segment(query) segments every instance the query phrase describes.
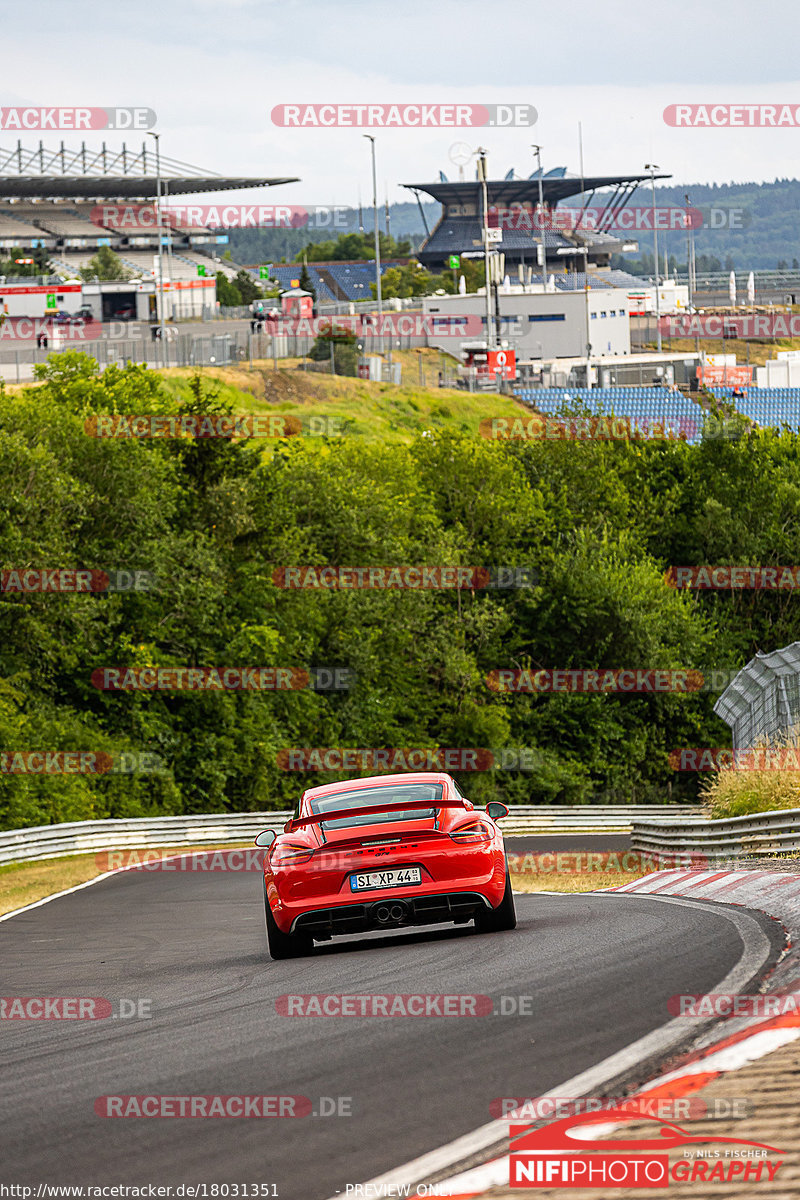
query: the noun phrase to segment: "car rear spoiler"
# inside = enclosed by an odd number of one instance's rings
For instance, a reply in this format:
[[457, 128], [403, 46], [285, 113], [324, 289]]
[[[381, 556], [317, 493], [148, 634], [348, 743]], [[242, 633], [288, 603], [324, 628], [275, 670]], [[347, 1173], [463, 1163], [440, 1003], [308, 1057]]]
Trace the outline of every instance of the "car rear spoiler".
[[451, 800], [390, 802], [343, 810], [329, 812], [306, 817], [290, 819], [284, 828], [284, 832], [291, 832], [313, 825], [349, 819], [353, 817], [372, 815], [376, 813], [401, 812], [416, 809], [462, 808], [466, 810], [466, 805], [461, 801]]

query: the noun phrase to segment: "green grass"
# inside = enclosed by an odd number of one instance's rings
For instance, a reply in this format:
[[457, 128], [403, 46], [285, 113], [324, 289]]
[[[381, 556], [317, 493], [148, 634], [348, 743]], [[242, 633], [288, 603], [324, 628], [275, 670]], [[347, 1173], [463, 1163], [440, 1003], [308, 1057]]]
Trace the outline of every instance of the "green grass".
[[[30, 862], [14, 863], [0, 866], [0, 914], [7, 913], [96, 878], [107, 871], [107, 851], [97, 851], [96, 853], [67, 856]], [[161, 847], [155, 848], [163, 858], [172, 854], [252, 846], [253, 842], [238, 842], [215, 846], [197, 846]], [[127, 847], [123, 853], [133, 855], [138, 852]], [[144, 847], [138, 853], [143, 853]]]
[[[356, 436], [375, 441], [411, 442], [421, 431], [450, 429], [479, 437], [480, 421], [493, 417], [517, 417], [529, 411], [514, 399], [501, 395], [437, 388], [436, 383], [440, 359], [437, 351], [422, 352], [427, 386], [419, 385], [416, 352], [406, 351], [393, 356], [403, 362], [403, 374], [407, 381], [399, 387], [350, 377], [330, 376], [283, 365], [276, 371], [271, 362], [254, 363], [252, 372], [246, 365], [216, 368], [202, 368], [202, 377], [217, 384], [221, 398], [229, 402], [237, 412], [290, 414], [301, 418], [318, 417], [337, 418], [336, 427], [345, 436]], [[166, 390], [177, 399], [189, 398], [188, 383], [195, 369], [173, 368], [162, 373]]]
[[721, 819], [792, 808], [800, 808], [800, 769], [791, 769], [791, 764], [800, 764], [800, 727], [795, 726], [771, 746], [761, 742], [755, 747], [757, 751], [769, 752], [781, 756], [772, 760], [780, 765], [765, 769], [751, 769], [746, 758], [740, 767], [723, 768], [714, 774], [707, 784], [701, 797], [709, 806], [712, 819]]

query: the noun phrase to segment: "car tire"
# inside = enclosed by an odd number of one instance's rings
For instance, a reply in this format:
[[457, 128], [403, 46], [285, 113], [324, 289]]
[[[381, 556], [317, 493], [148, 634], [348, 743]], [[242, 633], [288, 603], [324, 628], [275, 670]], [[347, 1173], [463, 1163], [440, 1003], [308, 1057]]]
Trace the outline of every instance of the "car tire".
[[273, 960], [282, 960], [301, 957], [311, 952], [313, 948], [313, 939], [307, 935], [294, 935], [284, 933], [278, 926], [272, 914], [266, 892], [266, 885], [264, 885], [264, 895], [267, 941], [270, 955]]
[[483, 933], [513, 930], [516, 926], [516, 915], [514, 898], [508, 866], [506, 866], [506, 881], [503, 897], [499, 906], [495, 909], [479, 911], [475, 918], [475, 924], [477, 931]]

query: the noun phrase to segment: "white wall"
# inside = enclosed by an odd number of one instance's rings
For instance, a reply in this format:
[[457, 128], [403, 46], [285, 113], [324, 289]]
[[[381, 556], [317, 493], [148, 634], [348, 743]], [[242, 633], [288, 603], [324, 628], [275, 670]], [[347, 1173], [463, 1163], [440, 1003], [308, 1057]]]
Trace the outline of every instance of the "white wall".
[[[630, 331], [626, 292], [622, 289], [591, 289], [586, 292], [525, 293], [520, 287], [499, 295], [501, 320], [500, 337], [516, 350], [518, 360], [561, 357], [580, 357], [586, 354], [587, 305], [589, 314], [589, 337], [593, 355], [630, 354]], [[485, 295], [471, 294], [463, 296], [426, 297], [422, 301], [425, 313], [478, 315], [482, 318], [485, 337]], [[454, 351], [459, 344], [455, 338], [445, 337], [438, 341], [432, 338], [430, 343], [438, 348]], [[470, 342], [480, 340], [482, 335], [473, 335], [463, 340]]]
[[800, 387], [800, 360], [783, 359], [778, 361], [774, 360], [767, 361], [763, 367], [757, 367], [755, 373], [757, 387]]

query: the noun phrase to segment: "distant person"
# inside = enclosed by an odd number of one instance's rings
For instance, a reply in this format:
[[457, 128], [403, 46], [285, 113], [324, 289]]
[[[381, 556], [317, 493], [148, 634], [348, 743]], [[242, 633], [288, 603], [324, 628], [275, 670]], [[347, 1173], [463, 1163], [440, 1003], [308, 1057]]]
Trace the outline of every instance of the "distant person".
[[151, 328], [151, 339], [154, 343], [156, 341], [159, 335], [159, 328], [157, 324], [152, 324], [150, 328]]

